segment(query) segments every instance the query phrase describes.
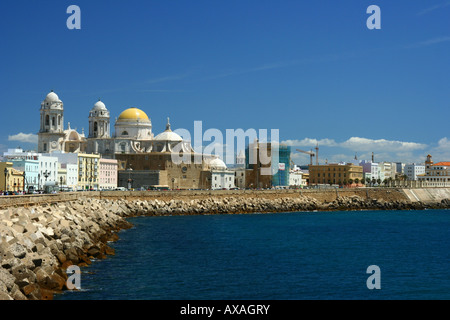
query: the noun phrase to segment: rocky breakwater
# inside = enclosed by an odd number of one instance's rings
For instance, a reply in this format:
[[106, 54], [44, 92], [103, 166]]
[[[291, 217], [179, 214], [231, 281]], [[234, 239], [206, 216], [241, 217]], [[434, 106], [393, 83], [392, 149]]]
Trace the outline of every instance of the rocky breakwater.
[[450, 200], [448, 199], [433, 203], [413, 202], [405, 200], [386, 201], [382, 199], [364, 198], [356, 195], [350, 196], [338, 197], [332, 201], [320, 201], [313, 197], [303, 195], [295, 197], [263, 198], [241, 197], [237, 196], [233, 197], [214, 197], [185, 200], [178, 199], [164, 200], [153, 199], [151, 200], [143, 200], [123, 201], [128, 213], [133, 216], [144, 215], [156, 216], [163, 215], [184, 215], [207, 214], [229, 214], [252, 213], [268, 213], [302, 211], [331, 211], [354, 210], [412, 210], [435, 209], [443, 209], [450, 208]]
[[374, 210], [398, 210], [450, 208], [450, 200], [446, 199], [435, 203], [427, 203], [398, 200], [386, 201], [382, 199], [366, 198], [356, 195], [339, 197], [331, 201], [319, 200], [311, 196], [303, 195], [289, 196], [255, 197], [251, 195], [217, 196], [211, 195], [178, 199], [135, 199], [131, 200], [113, 199], [81, 198], [77, 200], [30, 207], [11, 207], [0, 211], [0, 299], [52, 299], [54, 293], [66, 289], [67, 274], [66, 270], [70, 265], [87, 266], [94, 259], [101, 259], [115, 252], [107, 243], [118, 239], [117, 231], [132, 226], [125, 218], [135, 216], [191, 215], [207, 214], [274, 213], [278, 212], [303, 211]]
[[30, 207], [11, 207], [0, 211], [0, 300], [39, 300], [52, 299], [54, 293], [67, 289], [66, 284], [68, 276], [66, 272], [67, 267], [71, 265], [86, 266], [94, 259], [101, 259], [115, 252], [107, 245], [108, 241], [116, 240], [118, 230], [131, 226], [123, 217], [127, 208], [118, 201], [112, 202], [86, 198], [80, 200], [49, 205]]

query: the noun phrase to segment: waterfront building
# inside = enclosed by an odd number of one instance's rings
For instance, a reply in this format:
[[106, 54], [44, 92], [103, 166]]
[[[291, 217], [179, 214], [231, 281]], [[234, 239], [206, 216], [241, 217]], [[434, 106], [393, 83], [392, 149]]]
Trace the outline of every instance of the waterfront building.
[[113, 191], [118, 185], [118, 161], [115, 159], [110, 159], [100, 158], [99, 163], [99, 186], [100, 190], [108, 189]]
[[395, 163], [396, 167], [396, 176], [398, 176], [404, 173], [404, 168], [406, 164], [401, 162], [397, 162]]
[[381, 170], [378, 164], [378, 163], [372, 161], [362, 160], [359, 164], [363, 169], [363, 178], [364, 178], [366, 183], [367, 183], [367, 179], [369, 179], [369, 183], [372, 183], [373, 179], [375, 181], [380, 178], [380, 170]]
[[425, 165], [421, 164], [411, 163], [413, 164], [408, 164], [404, 166], [404, 170], [403, 172], [406, 176], [408, 180], [418, 180], [418, 176], [421, 175], [425, 174]]
[[67, 188], [70, 190], [75, 190], [77, 189], [78, 179], [78, 167], [76, 163], [75, 164], [71, 163], [60, 163], [61, 167], [65, 169], [66, 173], [65, 182], [63, 182], [62, 186]]
[[8, 151], [4, 153], [4, 160], [13, 163], [13, 168], [20, 171], [24, 172], [25, 176], [25, 190], [28, 191], [37, 190], [39, 181], [39, 165], [38, 154], [34, 152], [26, 152], [19, 148], [15, 149], [8, 149]]
[[[245, 151], [246, 173], [245, 181], [246, 188], [268, 188], [272, 187], [272, 144], [266, 142], [262, 143], [255, 139], [254, 143], [250, 143], [247, 147]], [[276, 167], [278, 172], [278, 162]]]
[[43, 189], [47, 185], [54, 185], [58, 183], [57, 176], [58, 178], [58, 158], [56, 157], [40, 154], [38, 158], [39, 162], [39, 168], [38, 179], [39, 177], [38, 186], [39, 189]]
[[314, 165], [309, 166], [309, 185], [332, 184], [355, 186], [359, 185], [363, 177], [363, 167], [358, 165], [342, 163], [336, 164]]
[[220, 158], [216, 158], [209, 162], [210, 169], [211, 175], [210, 173], [211, 183], [211, 189], [230, 189], [235, 188], [235, 172], [228, 169], [226, 165]]
[[289, 175], [289, 186], [292, 187], [302, 187], [302, 188], [306, 186], [306, 179], [304, 179], [304, 174], [300, 169], [299, 167], [295, 166], [294, 167], [294, 168], [290, 170]]
[[418, 175], [418, 180], [423, 182], [424, 186], [433, 187], [450, 187], [450, 161], [445, 161], [434, 163], [431, 155], [427, 155], [425, 163], [425, 174]]
[[99, 190], [99, 165], [100, 155], [95, 154], [77, 153], [78, 178], [78, 182], [77, 187], [82, 190]]
[[13, 162], [0, 162], [0, 190], [8, 191], [12, 191], [16, 192], [25, 190], [24, 180], [24, 176], [23, 172], [13, 168]]
[[246, 187], [246, 182], [245, 177], [246, 179], [246, 173], [245, 164], [244, 162], [244, 167], [240, 167], [234, 168], [235, 180], [235, 187], [242, 189]]
[[[286, 145], [279, 144], [276, 149], [272, 147], [272, 169], [273, 175], [272, 182], [272, 186], [276, 186], [285, 187], [289, 186], [289, 182], [291, 159], [291, 147]], [[274, 160], [274, 156], [276, 156], [275, 152], [279, 153], [278, 154], [278, 165]], [[274, 168], [274, 166], [278, 166], [278, 168]]]

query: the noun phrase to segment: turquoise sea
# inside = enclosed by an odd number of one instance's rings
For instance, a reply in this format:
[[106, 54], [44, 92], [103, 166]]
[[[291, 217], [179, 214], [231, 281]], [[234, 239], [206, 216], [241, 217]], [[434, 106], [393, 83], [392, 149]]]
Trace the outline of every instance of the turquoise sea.
[[[55, 296], [55, 300], [106, 300], [110, 299], [151, 300], [242, 300], [365, 299], [450, 299], [450, 210], [425, 210], [421, 211], [359, 211], [337, 212], [307, 212], [262, 214], [177, 216], [131, 218], [134, 228], [119, 232], [120, 240], [109, 244], [115, 248], [116, 254], [82, 269], [80, 292], [68, 292]], [[381, 289], [368, 289], [366, 282], [370, 275], [366, 270], [371, 264], [379, 267]]]

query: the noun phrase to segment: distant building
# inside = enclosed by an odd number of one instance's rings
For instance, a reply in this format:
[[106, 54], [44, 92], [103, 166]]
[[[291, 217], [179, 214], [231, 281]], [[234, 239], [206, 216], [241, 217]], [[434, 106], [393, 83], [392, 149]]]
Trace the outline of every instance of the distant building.
[[99, 163], [99, 187], [101, 190], [106, 189], [113, 189], [117, 188], [118, 184], [118, 161], [115, 159], [108, 159], [100, 158]]
[[[289, 146], [280, 144], [277, 148], [272, 148], [272, 172], [274, 172], [272, 180], [272, 186], [282, 186], [286, 187], [289, 186], [290, 169], [291, 161], [291, 147]], [[278, 164], [274, 160], [274, 156], [276, 156], [274, 152], [276, 150], [278, 153]], [[278, 168], [274, 168], [275, 165], [278, 165]]]
[[404, 165], [403, 174], [407, 176], [408, 180], [418, 180], [418, 176], [421, 175], [425, 174], [425, 165], [415, 164], [417, 163], [414, 163], [410, 164]]
[[78, 153], [78, 157], [77, 161], [78, 167], [78, 183], [77, 185], [79, 189], [84, 190], [98, 190], [100, 185], [99, 180], [99, 167], [100, 155], [96, 154], [92, 154]]
[[363, 177], [363, 167], [358, 165], [350, 164], [328, 164], [324, 165], [309, 165], [309, 185], [332, 184], [354, 186], [359, 185]]
[[209, 162], [211, 173], [211, 189], [230, 189], [235, 188], [235, 172], [227, 169], [227, 167], [221, 159], [217, 158]]
[[433, 187], [450, 187], [450, 162], [445, 161], [434, 164], [431, 155], [428, 155], [425, 164], [425, 174], [418, 176], [419, 181], [422, 181], [426, 183], [426, 186]]
[[290, 170], [289, 175], [289, 186], [292, 187], [305, 187], [307, 184], [307, 182], [304, 176], [304, 173], [299, 167], [295, 166]]
[[375, 181], [380, 178], [380, 168], [377, 163], [371, 161], [363, 160], [358, 164], [363, 168], [363, 178], [365, 179], [365, 183], [369, 181], [370, 184], [373, 179], [375, 180]]
[[5, 161], [11, 162], [14, 169], [21, 171], [25, 173], [25, 191], [37, 190], [39, 183], [39, 154], [32, 152], [26, 152], [19, 148], [17, 149], [8, 149], [8, 151], [4, 153], [4, 157]]
[[22, 191], [25, 189], [23, 172], [13, 168], [13, 162], [0, 162], [0, 190], [11, 191]]
[[245, 187], [253, 189], [258, 188], [268, 188], [272, 187], [272, 143], [262, 143], [256, 140], [248, 145], [245, 151], [246, 174], [245, 181]]

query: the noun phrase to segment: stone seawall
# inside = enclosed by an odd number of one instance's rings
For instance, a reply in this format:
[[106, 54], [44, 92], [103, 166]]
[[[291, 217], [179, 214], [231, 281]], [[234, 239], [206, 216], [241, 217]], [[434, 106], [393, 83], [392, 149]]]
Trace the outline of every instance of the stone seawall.
[[[131, 226], [126, 217], [148, 215], [232, 214], [262, 212], [361, 210], [379, 209], [383, 210], [392, 209], [397, 210], [435, 208], [450, 208], [450, 200], [446, 198], [428, 202], [411, 201], [402, 189], [368, 189], [328, 191], [306, 190], [224, 192], [198, 191], [183, 192], [100, 192], [16, 197], [0, 197], [0, 299], [52, 299], [53, 294], [65, 290], [67, 277], [66, 270], [69, 265], [87, 266], [95, 259], [102, 259], [115, 252], [106, 243], [118, 239], [117, 231]], [[15, 201], [6, 202], [7, 198]]]

